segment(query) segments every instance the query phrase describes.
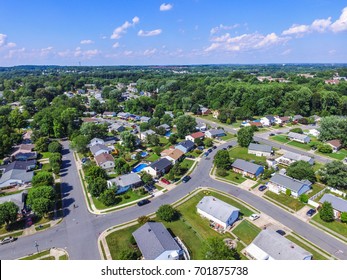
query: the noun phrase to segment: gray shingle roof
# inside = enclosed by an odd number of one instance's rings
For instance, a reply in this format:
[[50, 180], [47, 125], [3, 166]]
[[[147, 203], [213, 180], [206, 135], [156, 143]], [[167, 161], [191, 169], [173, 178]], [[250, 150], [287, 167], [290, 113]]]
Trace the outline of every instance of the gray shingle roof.
[[224, 133], [225, 135], [225, 131], [222, 129], [213, 129], [209, 130], [209, 132], [212, 136], [217, 135], [223, 134]]
[[23, 191], [25, 192], [22, 192], [10, 195], [0, 197], [0, 204], [7, 202], [12, 202], [16, 204], [19, 208], [19, 211], [23, 209], [24, 207], [24, 196], [26, 195], [27, 191]]
[[253, 244], [268, 254], [272, 258], [276, 260], [302, 260], [308, 256], [312, 256], [312, 254], [308, 252], [299, 246], [272, 230], [268, 229], [261, 231], [258, 235], [253, 241]]
[[171, 161], [170, 161], [166, 158], [163, 158], [159, 159], [151, 164], [149, 167], [153, 168], [155, 170], [160, 172], [161, 171], [172, 165]]
[[109, 181], [116, 184], [118, 186], [123, 187], [140, 183], [142, 181], [139, 175], [135, 173], [129, 173], [131, 174], [122, 175], [110, 180]]
[[288, 135], [289, 138], [293, 138], [301, 140], [303, 140], [307, 138], [311, 138], [307, 136], [308, 135], [293, 132], [289, 132]]
[[286, 158], [293, 160], [300, 161], [300, 160], [303, 161], [308, 162], [313, 159], [312, 158], [308, 156], [304, 155], [302, 155], [292, 152], [286, 151], [283, 156]]
[[235, 211], [239, 212], [239, 209], [231, 205], [212, 196], [204, 196], [197, 205], [197, 208], [201, 210], [219, 220], [223, 222], [227, 222], [233, 212]]
[[96, 144], [98, 145], [95, 145], [91, 147], [90, 146], [90, 151], [91, 151], [94, 156], [98, 151], [103, 150], [107, 151], [111, 151], [111, 148], [108, 148], [107, 146], [100, 144]]
[[193, 142], [190, 140], [187, 140], [180, 142], [175, 146], [179, 146], [180, 145], [186, 148], [187, 149], [189, 149], [195, 146], [194, 142]]
[[252, 143], [251, 142], [248, 148], [249, 150], [253, 150], [258, 151], [270, 153], [272, 152], [272, 147], [267, 145], [258, 144]]
[[331, 194], [324, 194], [322, 198], [321, 198], [319, 202], [322, 203], [326, 201], [331, 203], [333, 208], [341, 212], [347, 212], [347, 200], [345, 200], [341, 198], [335, 196]]
[[270, 182], [272, 182], [276, 184], [284, 187], [293, 191], [298, 192], [306, 183], [306, 185], [310, 182], [308, 181], [301, 181], [288, 176], [276, 173], [275, 175], [271, 177]]
[[134, 232], [133, 231], [133, 235], [141, 252], [145, 259], [150, 260], [154, 260], [164, 252], [169, 251], [175, 250], [180, 251], [181, 249], [179, 246], [162, 223], [152, 222], [148, 222]]
[[233, 162], [232, 167], [234, 167], [241, 170], [245, 171], [249, 173], [254, 174], [257, 172], [260, 167], [263, 167], [260, 165], [249, 162], [246, 161], [241, 159], [236, 159], [234, 163]]

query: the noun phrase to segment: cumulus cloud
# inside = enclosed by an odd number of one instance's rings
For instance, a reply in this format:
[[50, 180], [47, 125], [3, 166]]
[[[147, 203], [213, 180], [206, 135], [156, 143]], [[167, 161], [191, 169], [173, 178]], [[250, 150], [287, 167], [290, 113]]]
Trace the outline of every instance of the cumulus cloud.
[[0, 47], [4, 46], [6, 44], [7, 36], [6, 34], [1, 34], [0, 32]]
[[162, 30], [160, 29], [154, 29], [156, 30], [148, 31], [141, 30], [138, 32], [138, 36], [148, 37], [151, 36], [156, 36], [162, 33]]
[[24, 54], [25, 56], [25, 53], [26, 49], [24, 48], [19, 48], [21, 49], [17, 49], [9, 50], [8, 54], [4, 57], [7, 59], [11, 59], [14, 58], [23, 57]]
[[282, 34], [283, 35], [298, 35], [300, 36], [306, 33], [310, 32], [310, 26], [306, 25], [300, 25], [294, 24], [288, 29], [283, 31]]
[[148, 49], [143, 52], [143, 55], [147, 56], [151, 56], [155, 54], [157, 51], [157, 49], [155, 48], [151, 49]]
[[95, 42], [93, 41], [88, 39], [86, 40], [82, 40], [81, 39], [80, 44], [92, 44]]
[[215, 34], [219, 32], [219, 31], [226, 30], [230, 30], [236, 28], [240, 26], [239, 24], [235, 24], [230, 26], [225, 26], [227, 25], [220, 24], [219, 26], [213, 27], [210, 31], [211, 34]]
[[173, 5], [168, 3], [169, 4], [164, 3], [160, 5], [160, 11], [168, 11], [172, 9], [173, 7]]
[[121, 38], [122, 34], [125, 34], [128, 28], [135, 26], [140, 21], [139, 17], [135, 16], [132, 20], [131, 22], [127, 21], [123, 23], [123, 24], [115, 29], [114, 30], [110, 38], [113, 39], [117, 39]]
[[347, 29], [347, 7], [345, 7], [342, 11], [342, 12], [338, 20], [337, 20], [333, 23], [332, 23], [330, 27], [333, 32], [339, 32], [346, 31]]
[[314, 20], [312, 24], [311, 25], [311, 29], [315, 31], [321, 32], [325, 32], [329, 27], [331, 24], [331, 17], [327, 18], [329, 19], [318, 19]]
[[[76, 57], [80, 57], [84, 58], [89, 59], [101, 53], [100, 51], [96, 49], [88, 50], [83, 50], [79, 47], [77, 47], [74, 52], [73, 55]], [[69, 52], [68, 54], [65, 56], [68, 56]]]
[[114, 48], [118, 48], [119, 46], [119, 42], [117, 42], [113, 44], [112, 47]]

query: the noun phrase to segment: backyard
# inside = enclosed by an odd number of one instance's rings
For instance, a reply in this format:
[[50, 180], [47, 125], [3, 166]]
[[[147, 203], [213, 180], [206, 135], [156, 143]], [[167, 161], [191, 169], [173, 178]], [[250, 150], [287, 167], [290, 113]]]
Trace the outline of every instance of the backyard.
[[260, 233], [261, 229], [256, 226], [250, 222], [246, 220], [244, 220], [232, 231], [235, 235], [239, 237], [242, 241], [248, 245], [252, 242], [255, 237]]
[[217, 177], [218, 177], [225, 180], [232, 182], [230, 183], [240, 184], [247, 180], [240, 174], [236, 173], [231, 170], [229, 170], [225, 172], [227, 175], [223, 177], [217, 175]]
[[327, 156], [333, 158], [333, 159], [342, 160], [347, 157], [347, 150], [345, 149], [341, 149], [341, 150], [335, 153], [327, 153], [329, 154], [325, 153], [326, 154], [318, 152], [316, 153], [324, 156]]
[[229, 153], [230, 157], [236, 159], [241, 159], [246, 160], [248, 161], [253, 160], [256, 162], [260, 162], [266, 164], [266, 157], [264, 156], [257, 156], [253, 154], [248, 154], [248, 148], [242, 147], [235, 147], [231, 149], [230, 148]]

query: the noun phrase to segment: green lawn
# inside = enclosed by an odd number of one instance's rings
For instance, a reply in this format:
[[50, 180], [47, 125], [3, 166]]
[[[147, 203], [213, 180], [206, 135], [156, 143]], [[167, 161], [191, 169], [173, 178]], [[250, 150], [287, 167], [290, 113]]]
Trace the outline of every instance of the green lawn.
[[161, 157], [157, 155], [158, 154], [153, 153], [145, 159], [148, 161], [153, 162], [159, 159]]
[[289, 142], [287, 144], [291, 146], [292, 146], [306, 150], [311, 150], [311, 147], [307, 144], [302, 143], [294, 141]]
[[314, 216], [312, 219], [322, 225], [332, 230], [337, 233], [346, 237], [347, 237], [347, 224], [339, 221], [328, 222], [324, 222], [320, 217], [319, 213], [315, 215]]
[[321, 154], [321, 155], [330, 157], [334, 159], [341, 160], [343, 160], [346, 156], [347, 158], [347, 151], [346, 149], [342, 149], [336, 153], [329, 153], [329, 154], [317, 152], [317, 154]]
[[275, 193], [271, 191], [266, 191], [265, 194], [267, 196], [286, 206], [295, 211], [297, 211], [301, 209], [301, 208], [305, 206], [305, 204], [299, 201], [299, 200], [287, 195], [282, 193], [278, 194]]
[[316, 161], [315, 162], [313, 166], [312, 165], [314, 172], [315, 172], [322, 168], [322, 167], [325, 165]]
[[193, 165], [195, 161], [187, 159], [184, 159], [180, 164], [180, 166], [188, 171], [192, 166]]
[[16, 190], [18, 191], [8, 192], [2, 192], [0, 193], [0, 197], [12, 195], [19, 193], [20, 193], [24, 190]]
[[51, 172], [52, 171], [51, 167], [49, 163], [46, 163], [42, 165], [41, 171], [47, 171]]
[[226, 136], [222, 136], [221, 139], [222, 140], [227, 141], [233, 138], [235, 135], [231, 134], [232, 133], [227, 133]]
[[276, 135], [269, 138], [276, 141], [278, 142], [285, 143], [287, 143], [289, 141], [285, 135]]
[[229, 181], [233, 183], [240, 184], [244, 182], [245, 180], [246, 182], [246, 178], [245, 178], [240, 174], [236, 173], [231, 170], [227, 171], [227, 176], [224, 177], [216, 176], [222, 179], [228, 180]]
[[42, 156], [42, 159], [47, 158], [48, 159], [50, 157], [51, 153], [49, 152], [43, 152], [39, 154], [43, 155]]
[[236, 159], [241, 159], [246, 160], [248, 161], [253, 160], [260, 163], [261, 162], [265, 164], [266, 164], [266, 157], [262, 156], [259, 157], [253, 154], [248, 154], [248, 148], [242, 147], [235, 147], [231, 149], [230, 148], [229, 153], [230, 157]]
[[189, 152], [184, 155], [188, 156], [191, 155], [189, 156], [194, 156], [196, 158], [200, 156], [202, 152], [200, 153], [199, 154], [200, 151], [195, 149], [195, 150]]
[[237, 236], [244, 242], [248, 245], [252, 242], [255, 237], [260, 233], [261, 229], [256, 226], [250, 222], [246, 220], [243, 220], [233, 231], [233, 233]]
[[165, 145], [169, 143], [169, 141], [166, 137], [162, 136], [160, 138], [159, 136], [160, 144]]
[[292, 235], [286, 235], [285, 237], [289, 240], [301, 247], [312, 254], [314, 260], [326, 260], [328, 259], [315, 250], [308, 246], [304, 243], [299, 240]]
[[311, 197], [317, 193], [324, 189], [324, 188], [325, 187], [320, 185], [316, 183], [312, 185], [312, 190], [307, 194], [309, 198], [310, 197]]
[[50, 253], [50, 250], [46, 250], [38, 253], [36, 253], [30, 256], [19, 259], [21, 260], [34, 260], [47, 255]]

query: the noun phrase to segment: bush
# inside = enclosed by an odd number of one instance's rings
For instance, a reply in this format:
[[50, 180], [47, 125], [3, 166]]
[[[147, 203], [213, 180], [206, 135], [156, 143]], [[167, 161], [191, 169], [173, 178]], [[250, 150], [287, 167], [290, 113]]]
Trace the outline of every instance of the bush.
[[346, 223], [347, 223], [347, 212], [342, 212], [340, 217], [341, 221], [341, 222]]
[[308, 202], [308, 196], [306, 194], [302, 194], [302, 196], [301, 194], [299, 198], [301, 202], [306, 203]]
[[138, 223], [142, 225], [150, 221], [150, 218], [146, 216], [140, 216], [137, 220]]
[[129, 199], [130, 197], [130, 195], [126, 194], [123, 195], [124, 199]]
[[121, 251], [119, 255], [119, 259], [122, 260], [136, 260], [138, 259], [140, 255], [138, 251], [134, 249], [130, 249], [129, 247], [129, 249]]
[[173, 221], [179, 218], [179, 212], [170, 205], [166, 204], [161, 206], [160, 206], [157, 211], [156, 214], [158, 218], [164, 221], [169, 222]]
[[287, 196], [291, 196], [291, 192], [292, 193], [290, 189], [286, 189], [286, 194]]
[[55, 153], [61, 153], [62, 149], [62, 145], [57, 141], [52, 141], [48, 146], [48, 152]]
[[332, 153], [333, 151], [332, 147], [330, 145], [326, 144], [322, 144], [318, 146], [318, 151], [322, 153]]
[[331, 222], [334, 221], [334, 214], [332, 204], [326, 201], [322, 204], [322, 205], [321, 209], [319, 211], [320, 217], [323, 221], [327, 222]]
[[105, 206], [109, 206], [117, 204], [118, 200], [115, 194], [114, 190], [110, 189], [107, 189], [101, 193], [99, 199]]
[[216, 174], [219, 176], [224, 177], [228, 175], [227, 171], [223, 168], [217, 168]]

